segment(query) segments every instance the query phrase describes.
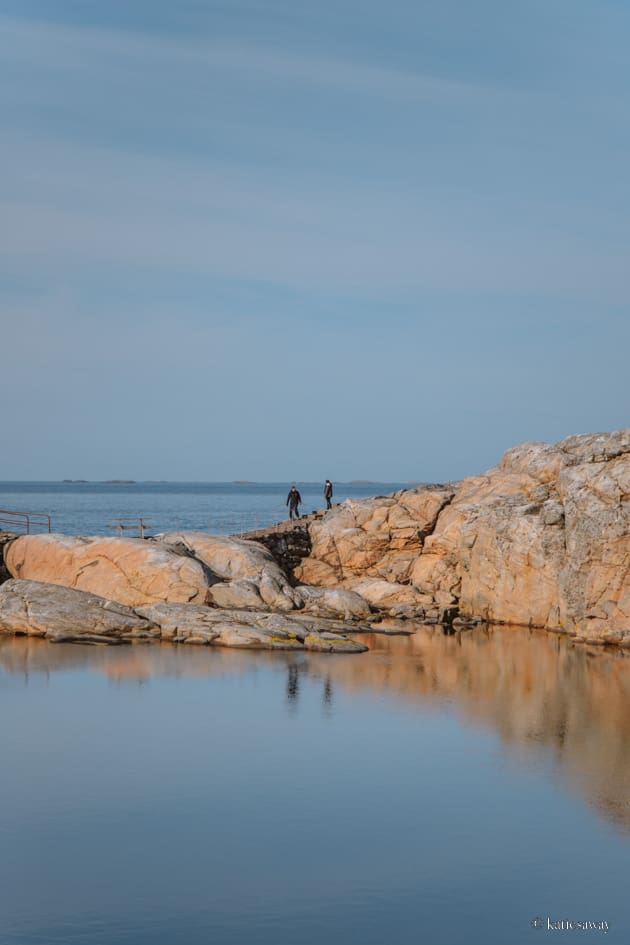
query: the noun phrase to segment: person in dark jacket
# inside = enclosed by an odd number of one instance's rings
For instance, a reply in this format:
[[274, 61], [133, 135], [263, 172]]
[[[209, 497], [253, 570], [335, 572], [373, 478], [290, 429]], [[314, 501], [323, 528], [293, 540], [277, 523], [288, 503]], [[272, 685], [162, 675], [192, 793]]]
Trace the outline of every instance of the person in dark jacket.
[[294, 516], [299, 519], [300, 515], [298, 510], [298, 506], [302, 501], [300, 494], [295, 485], [293, 485], [288, 494], [286, 504], [289, 508], [290, 519], [293, 519]]
[[326, 500], [327, 504], [327, 510], [332, 508], [331, 501], [333, 494], [333, 488], [332, 484], [329, 479], [326, 479], [324, 489], [324, 496]]

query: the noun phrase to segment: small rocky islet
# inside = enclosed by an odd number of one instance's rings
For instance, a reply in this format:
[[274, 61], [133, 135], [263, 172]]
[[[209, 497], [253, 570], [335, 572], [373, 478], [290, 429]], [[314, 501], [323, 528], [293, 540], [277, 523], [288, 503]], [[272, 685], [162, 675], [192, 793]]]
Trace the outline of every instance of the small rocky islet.
[[419, 622], [465, 628], [480, 621], [542, 628], [569, 635], [578, 642], [630, 648], [630, 428], [610, 433], [573, 436], [555, 445], [527, 442], [508, 451], [496, 468], [457, 483], [416, 487], [364, 500], [347, 500], [329, 510], [240, 538], [196, 532], [170, 532], [144, 539], [0, 533], [0, 632], [44, 637], [54, 642], [114, 643], [153, 640], [205, 645], [357, 653], [367, 648], [352, 637], [365, 631], [401, 632]]

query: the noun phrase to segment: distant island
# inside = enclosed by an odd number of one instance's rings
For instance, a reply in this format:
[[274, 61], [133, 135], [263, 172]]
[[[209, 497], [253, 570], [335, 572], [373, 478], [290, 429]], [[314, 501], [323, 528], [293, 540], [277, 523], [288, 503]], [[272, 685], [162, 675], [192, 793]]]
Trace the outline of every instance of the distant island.
[[246, 480], [234, 480], [233, 479], [232, 484], [256, 484], [256, 481]]
[[[111, 479], [109, 480], [99, 481], [103, 484], [136, 484], [136, 480], [126, 479]], [[62, 484], [86, 484], [90, 482], [90, 480], [80, 479], [63, 479]], [[158, 482], [157, 480], [148, 480], [145, 482]], [[159, 482], [163, 482], [165, 480], [160, 480]]]

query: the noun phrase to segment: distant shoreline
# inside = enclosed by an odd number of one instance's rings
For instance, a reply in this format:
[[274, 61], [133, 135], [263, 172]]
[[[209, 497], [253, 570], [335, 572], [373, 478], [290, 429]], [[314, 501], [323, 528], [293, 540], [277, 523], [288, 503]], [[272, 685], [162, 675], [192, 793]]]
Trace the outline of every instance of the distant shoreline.
[[[145, 479], [139, 480], [123, 479], [94, 480], [65, 478], [63, 479], [10, 479], [0, 480], [0, 492], [4, 486], [48, 486], [71, 485], [159, 485], [182, 486], [257, 486], [263, 488], [276, 486], [284, 488], [294, 483], [302, 488], [311, 487], [318, 489], [323, 488], [323, 480], [303, 480], [299, 479], [273, 480], [187, 480]], [[379, 480], [356, 479], [350, 480], [337, 479], [332, 481], [335, 487], [354, 486], [363, 487], [372, 486], [377, 487], [390, 486], [394, 489], [406, 487], [410, 488], [432, 484], [425, 480], [409, 479]]]

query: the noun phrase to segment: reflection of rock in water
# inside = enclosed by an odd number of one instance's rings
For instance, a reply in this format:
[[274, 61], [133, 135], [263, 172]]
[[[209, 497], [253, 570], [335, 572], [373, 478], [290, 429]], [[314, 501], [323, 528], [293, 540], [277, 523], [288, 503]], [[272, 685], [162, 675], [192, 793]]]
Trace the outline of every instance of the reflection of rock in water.
[[630, 828], [630, 740], [626, 734], [630, 715], [630, 657], [622, 651], [593, 652], [562, 637], [521, 628], [477, 628], [467, 632], [444, 636], [440, 628], [419, 627], [412, 637], [367, 635], [370, 651], [357, 660], [322, 658], [316, 654], [273, 653], [155, 645], [136, 645], [123, 648], [92, 648], [51, 644], [32, 638], [0, 638], [0, 667], [18, 676], [81, 667], [103, 673], [116, 680], [138, 680], [160, 675], [225, 675], [287, 665], [286, 698], [289, 706], [297, 706], [300, 685], [306, 675], [322, 680], [322, 704], [331, 704], [334, 688], [390, 691], [393, 697], [417, 702], [449, 699], [463, 719], [494, 728], [506, 743], [517, 748], [520, 753], [552, 749], [560, 770], [602, 813]]
[[273, 657], [284, 657], [284, 653], [244, 650], [140, 643], [117, 647], [88, 647], [71, 643], [53, 644], [35, 637], [0, 636], [0, 670], [22, 675], [26, 673], [52, 673], [74, 668], [80, 668], [102, 674], [113, 680], [135, 682], [161, 676], [200, 676], [221, 675], [248, 672], [269, 662], [274, 666]]
[[630, 827], [630, 739], [626, 736], [630, 713], [630, 658], [623, 651], [593, 652], [562, 637], [515, 627], [492, 628], [480, 627], [464, 633], [445, 636], [439, 628], [421, 628], [408, 639], [369, 635], [370, 655], [359, 664], [338, 660], [326, 667], [336, 686], [387, 689], [406, 700], [422, 700], [449, 697], [464, 720], [493, 726], [505, 742], [517, 747], [520, 752], [551, 748], [562, 772], [607, 816]]

